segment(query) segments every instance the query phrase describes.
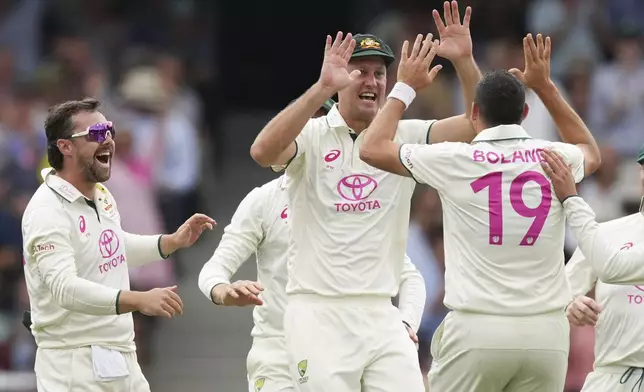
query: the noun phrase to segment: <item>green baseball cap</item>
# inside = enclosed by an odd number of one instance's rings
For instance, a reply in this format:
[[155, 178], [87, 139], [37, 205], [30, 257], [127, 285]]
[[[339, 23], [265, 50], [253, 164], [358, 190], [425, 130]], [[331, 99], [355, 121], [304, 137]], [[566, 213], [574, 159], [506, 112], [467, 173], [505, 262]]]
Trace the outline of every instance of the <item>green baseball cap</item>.
[[644, 147], [643, 145], [638, 154], [637, 161], [639, 164], [644, 165]]
[[328, 113], [336, 103], [333, 99], [329, 99], [325, 101], [321, 108], [325, 113]]
[[395, 60], [395, 56], [392, 50], [384, 41], [372, 34], [357, 34], [352, 37], [357, 42], [351, 58], [355, 58], [369, 56], [376, 56], [383, 57], [386, 66], [388, 66]]

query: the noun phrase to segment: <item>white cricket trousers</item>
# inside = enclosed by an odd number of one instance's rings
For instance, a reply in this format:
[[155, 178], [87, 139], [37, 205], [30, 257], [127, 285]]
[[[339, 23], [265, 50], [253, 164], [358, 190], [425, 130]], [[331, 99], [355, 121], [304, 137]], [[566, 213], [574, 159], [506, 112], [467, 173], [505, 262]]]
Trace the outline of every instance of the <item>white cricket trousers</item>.
[[129, 370], [129, 376], [124, 378], [110, 381], [98, 381], [94, 371], [91, 348], [89, 346], [72, 349], [46, 349], [38, 348], [35, 361], [35, 371], [37, 379], [37, 388], [39, 392], [150, 392], [149, 384], [145, 378], [137, 361], [136, 352], [123, 353]]
[[637, 392], [640, 390], [644, 391], [644, 368], [639, 368], [623, 366], [597, 366], [594, 371], [588, 374], [581, 392]]
[[247, 367], [249, 386], [249, 392], [295, 392], [295, 388], [293, 382], [289, 369], [288, 352], [286, 346], [286, 342], [284, 337], [264, 337], [262, 338], [254, 338], [252, 347], [247, 356]]
[[299, 294], [290, 296], [285, 315], [285, 327], [291, 374], [298, 392], [425, 392], [415, 344], [410, 339], [399, 312], [388, 297], [351, 297], [335, 298]]
[[433, 336], [431, 347], [433, 361], [429, 373], [429, 391], [435, 392], [563, 392], [568, 362], [570, 324], [562, 311], [530, 316], [510, 316], [488, 315], [456, 311], [450, 311]]

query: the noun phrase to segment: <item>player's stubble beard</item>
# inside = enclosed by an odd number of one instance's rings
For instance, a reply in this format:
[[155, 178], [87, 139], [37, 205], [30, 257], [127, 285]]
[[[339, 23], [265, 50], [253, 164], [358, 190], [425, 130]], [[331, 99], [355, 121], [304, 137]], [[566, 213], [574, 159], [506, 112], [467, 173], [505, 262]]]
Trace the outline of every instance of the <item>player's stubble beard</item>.
[[96, 159], [95, 155], [88, 158], [84, 158], [81, 163], [80, 167], [85, 181], [91, 183], [101, 183], [105, 182], [110, 179], [111, 173], [111, 157], [107, 167], [103, 167]]

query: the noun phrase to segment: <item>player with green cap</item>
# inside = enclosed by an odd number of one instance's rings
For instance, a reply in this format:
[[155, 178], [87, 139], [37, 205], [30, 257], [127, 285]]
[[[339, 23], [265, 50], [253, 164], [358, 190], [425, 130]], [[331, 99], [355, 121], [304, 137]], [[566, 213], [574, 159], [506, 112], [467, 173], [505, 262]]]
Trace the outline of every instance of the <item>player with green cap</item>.
[[[289, 299], [284, 319], [291, 374], [299, 392], [351, 392], [359, 390], [366, 392], [425, 392], [416, 349], [409, 338], [404, 319], [390, 301], [398, 291], [409, 225], [410, 201], [415, 185], [412, 179], [387, 173], [370, 166], [360, 159], [359, 150], [368, 128], [387, 98], [387, 67], [395, 58], [390, 46], [372, 34], [345, 35], [340, 31], [335, 37], [327, 36], [322, 67], [318, 81], [306, 92], [269, 122], [258, 135], [250, 150], [253, 160], [263, 166], [287, 165], [291, 239], [288, 252], [289, 278], [286, 289]], [[429, 34], [425, 39], [435, 44], [434, 54], [450, 60], [459, 76], [468, 113], [441, 120], [403, 120], [398, 123], [397, 138], [406, 143], [434, 143], [448, 141], [470, 142], [474, 136], [469, 114], [480, 72], [473, 58], [469, 24], [472, 8], [466, 7], [464, 18], [460, 16], [457, 1], [444, 3], [443, 14], [446, 26], [440, 33], [440, 44]], [[321, 105], [336, 93], [339, 99], [327, 115], [316, 119], [310, 119]], [[413, 93], [396, 84], [390, 93], [404, 96], [411, 102]], [[441, 20], [440, 14], [435, 10], [435, 20]]]

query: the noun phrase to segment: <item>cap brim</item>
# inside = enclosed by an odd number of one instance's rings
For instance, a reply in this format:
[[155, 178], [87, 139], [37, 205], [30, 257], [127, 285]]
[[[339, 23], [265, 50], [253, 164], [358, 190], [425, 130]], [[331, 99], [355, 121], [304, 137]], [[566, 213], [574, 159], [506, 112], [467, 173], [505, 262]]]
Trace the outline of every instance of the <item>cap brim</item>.
[[366, 50], [355, 53], [353, 53], [351, 57], [353, 58], [370, 56], [374, 56], [381, 57], [384, 59], [385, 63], [386, 66], [390, 65], [395, 59], [394, 55], [387, 54], [381, 51], [375, 50]]

